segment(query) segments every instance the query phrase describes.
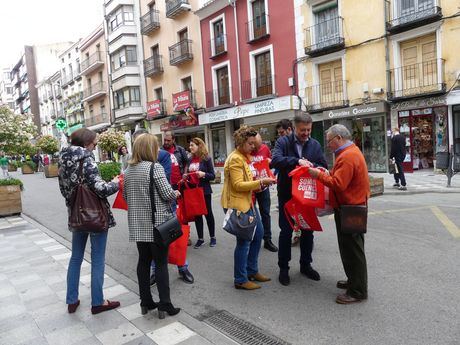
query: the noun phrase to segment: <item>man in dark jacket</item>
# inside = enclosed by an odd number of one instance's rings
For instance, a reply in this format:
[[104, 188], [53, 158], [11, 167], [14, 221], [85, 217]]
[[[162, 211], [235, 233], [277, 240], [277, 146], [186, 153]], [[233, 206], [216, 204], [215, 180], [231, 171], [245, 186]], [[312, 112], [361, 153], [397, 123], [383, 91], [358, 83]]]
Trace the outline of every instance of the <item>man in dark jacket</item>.
[[407, 190], [405, 177], [403, 169], [403, 162], [405, 158], [406, 154], [406, 140], [405, 136], [401, 135], [398, 128], [394, 128], [393, 133], [391, 140], [391, 149], [390, 158], [395, 160], [396, 170], [397, 170], [394, 175], [395, 183], [393, 186], [403, 191]]
[[[279, 214], [279, 226], [281, 230], [279, 238], [278, 265], [280, 269], [279, 280], [281, 284], [286, 286], [290, 284], [289, 269], [289, 262], [291, 258], [291, 242], [293, 230], [285, 216], [284, 207], [285, 203], [291, 199], [292, 179], [287, 175], [298, 166], [319, 166], [327, 168], [327, 164], [319, 142], [310, 137], [312, 126], [312, 118], [307, 114], [295, 115], [294, 122], [295, 128], [294, 132], [287, 136], [280, 137], [277, 141], [274, 149], [272, 153], [272, 159], [271, 166], [279, 170], [277, 186], [278, 190]], [[310, 279], [317, 281], [321, 279], [318, 272], [312, 268], [313, 232], [307, 231], [302, 231], [300, 242], [301, 257], [300, 258], [300, 272]]]
[[164, 135], [163, 140], [163, 145], [162, 149], [170, 154], [172, 164], [171, 169], [171, 179], [170, 181], [173, 189], [177, 190], [177, 186], [182, 177], [186, 170], [188, 162], [188, 156], [186, 151], [182, 146], [176, 145], [175, 140], [174, 134], [168, 130]]

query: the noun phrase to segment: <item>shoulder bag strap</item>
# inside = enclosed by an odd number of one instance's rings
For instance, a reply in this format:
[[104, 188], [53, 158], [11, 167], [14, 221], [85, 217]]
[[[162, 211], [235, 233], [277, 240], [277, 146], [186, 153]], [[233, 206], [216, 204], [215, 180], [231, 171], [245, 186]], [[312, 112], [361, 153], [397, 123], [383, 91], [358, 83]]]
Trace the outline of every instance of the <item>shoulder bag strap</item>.
[[149, 173], [150, 177], [149, 187], [150, 199], [152, 214], [152, 223], [155, 223], [155, 216], [156, 208], [154, 200], [154, 176], [153, 178], [154, 170], [154, 162], [152, 162]]

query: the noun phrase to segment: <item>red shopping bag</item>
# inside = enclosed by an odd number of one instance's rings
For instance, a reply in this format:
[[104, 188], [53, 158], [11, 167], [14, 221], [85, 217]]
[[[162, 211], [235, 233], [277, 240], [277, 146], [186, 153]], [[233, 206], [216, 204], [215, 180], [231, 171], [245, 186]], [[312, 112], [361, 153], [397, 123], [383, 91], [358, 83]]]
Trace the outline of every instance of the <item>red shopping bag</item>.
[[170, 244], [168, 252], [168, 263], [179, 266], [185, 265], [187, 253], [187, 246], [190, 233], [190, 225], [182, 225], [182, 229], [183, 235], [176, 240]]
[[181, 197], [177, 199], [176, 215], [178, 219], [181, 224], [186, 225], [190, 222], [194, 221], [195, 219], [195, 217], [188, 217], [185, 211], [185, 208], [184, 199]]
[[124, 175], [122, 174], [120, 175], [119, 176], [119, 190], [113, 203], [112, 208], [115, 208], [119, 209], [128, 210], [128, 206], [126, 201], [123, 196], [123, 195]]
[[202, 187], [190, 188], [189, 183], [182, 183], [182, 191], [183, 205], [182, 203], [183, 208], [182, 210], [185, 214], [187, 219], [198, 216], [203, 215], [207, 215], [207, 210], [204, 195], [204, 191]]
[[252, 163], [254, 168], [257, 172], [257, 179], [268, 178], [275, 178], [275, 176], [272, 172], [269, 166], [269, 163], [267, 159], [265, 159], [258, 162], [256, 162]]
[[324, 208], [325, 203], [324, 186], [320, 181], [311, 177], [308, 171], [309, 167], [298, 167], [288, 174], [292, 179], [292, 197], [300, 205], [313, 207]]
[[304, 206], [298, 203], [295, 199], [290, 199], [284, 206], [284, 211], [287, 219], [289, 223], [293, 230], [297, 231], [301, 230], [316, 231], [323, 231], [320, 223], [318, 219], [314, 207]]

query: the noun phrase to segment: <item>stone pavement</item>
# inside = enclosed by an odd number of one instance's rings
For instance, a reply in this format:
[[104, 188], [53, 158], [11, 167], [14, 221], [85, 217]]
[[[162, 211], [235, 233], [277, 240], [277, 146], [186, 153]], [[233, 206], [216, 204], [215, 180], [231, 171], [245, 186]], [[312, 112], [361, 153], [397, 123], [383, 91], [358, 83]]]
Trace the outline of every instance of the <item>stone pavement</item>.
[[0, 345], [29, 344], [37, 345], [106, 344], [114, 345], [123, 344], [139, 345], [154, 344], [160, 345], [189, 344], [203, 345], [210, 344], [236, 344], [211, 327], [193, 318], [183, 311], [173, 318], [168, 316], [163, 320], [159, 320], [155, 311], [144, 316], [140, 315], [139, 296], [106, 274], [104, 285], [104, 298], [121, 301], [121, 308], [96, 315], [90, 313], [90, 265], [85, 259], [83, 263], [80, 280], [80, 296], [81, 304], [75, 314], [68, 314], [65, 302], [67, 265], [71, 254], [68, 248], [49, 235], [54, 234], [28, 219], [17, 217], [0, 218]]

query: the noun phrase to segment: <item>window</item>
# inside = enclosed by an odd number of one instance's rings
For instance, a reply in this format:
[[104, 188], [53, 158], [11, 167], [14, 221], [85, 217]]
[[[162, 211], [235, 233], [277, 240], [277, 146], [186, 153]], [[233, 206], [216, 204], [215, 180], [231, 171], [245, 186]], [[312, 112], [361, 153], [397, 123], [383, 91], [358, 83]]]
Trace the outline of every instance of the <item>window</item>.
[[136, 47], [134, 46], [129, 46], [127, 47], [126, 48], [126, 57], [128, 65], [132, 64], [137, 62], [137, 58]]
[[89, 105], [89, 114], [90, 118], [93, 118], [94, 116], [94, 109], [93, 105]]
[[161, 87], [154, 89], [155, 99], [158, 100], [163, 100], [163, 92], [162, 87]]
[[122, 6], [114, 12], [110, 17], [108, 23], [109, 31], [112, 32], [117, 28], [122, 25], [133, 25], [134, 23], [134, 18], [133, 7], [131, 6]]
[[115, 91], [114, 93], [115, 109], [121, 109], [125, 107], [134, 106], [140, 106], [140, 89], [137, 87], [128, 87], [123, 89]]
[[225, 51], [225, 47], [224, 24], [223, 19], [221, 19], [213, 23], [213, 35], [214, 39], [213, 50], [212, 55], [217, 55]]
[[344, 99], [343, 85], [342, 76], [342, 64], [341, 60], [337, 60], [332, 62], [318, 65], [318, 72], [320, 77], [319, 94], [320, 102], [323, 106], [332, 105], [336, 102]]
[[255, 61], [256, 81], [255, 79], [256, 96], [259, 97], [273, 93], [272, 82], [271, 61], [270, 50], [261, 54], [255, 56]]
[[335, 0], [313, 7], [313, 11], [315, 23], [314, 39], [314, 43], [318, 49], [323, 46], [327, 46], [335, 43], [340, 34], [339, 26], [338, 9], [337, 1]]
[[160, 54], [159, 53], [159, 48], [158, 44], [154, 46], [151, 49], [151, 53], [152, 55], [150, 56], [158, 58]]
[[253, 17], [252, 26], [252, 30], [253, 30], [251, 39], [256, 39], [265, 36], [267, 33], [266, 17], [265, 6], [265, 0], [256, 0], [251, 3], [252, 9], [252, 19]]
[[[424, 11], [434, 7], [434, 0], [400, 0], [399, 3], [399, 9], [400, 17], [403, 17], [408, 16], [415, 13]], [[408, 18], [408, 20], [412, 20], [412, 18]]]
[[218, 105], [228, 104], [230, 103], [229, 80], [228, 65], [223, 67], [216, 70], [217, 88]]
[[137, 58], [136, 47], [134, 46], [126, 46], [128, 47], [124, 47], [113, 54], [112, 53], [111, 58], [112, 68], [115, 70], [128, 65], [135, 65], [137, 62]]
[[185, 78], [181, 80], [182, 84], [182, 89], [183, 91], [190, 90], [191, 92], [192, 88], [192, 83], [191, 76], [186, 78]]
[[100, 104], [100, 112], [101, 114], [105, 114], [105, 101], [101, 101]]

